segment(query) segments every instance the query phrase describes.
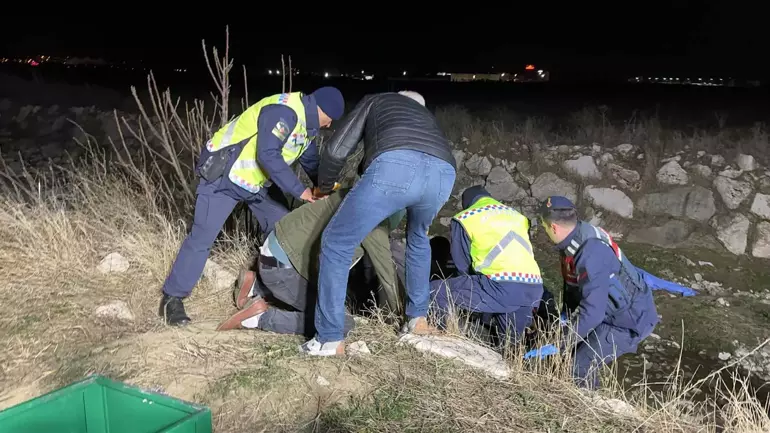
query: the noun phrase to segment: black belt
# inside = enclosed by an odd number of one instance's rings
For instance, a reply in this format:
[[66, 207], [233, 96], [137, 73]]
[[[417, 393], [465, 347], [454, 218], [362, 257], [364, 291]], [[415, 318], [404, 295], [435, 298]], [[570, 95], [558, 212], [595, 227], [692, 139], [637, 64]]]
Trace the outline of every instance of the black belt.
[[274, 257], [259, 255], [259, 262], [264, 265], [270, 267], [274, 268], [287, 269], [293, 268], [292, 264], [286, 264], [280, 261]]

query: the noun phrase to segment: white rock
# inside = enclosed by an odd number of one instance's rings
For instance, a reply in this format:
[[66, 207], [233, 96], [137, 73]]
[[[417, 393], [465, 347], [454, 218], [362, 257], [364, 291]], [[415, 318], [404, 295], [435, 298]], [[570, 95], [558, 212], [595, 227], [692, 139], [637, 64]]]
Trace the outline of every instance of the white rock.
[[561, 178], [552, 172], [545, 172], [538, 176], [532, 183], [530, 187], [530, 190], [533, 197], [540, 201], [544, 200], [548, 197], [554, 195], [559, 195], [564, 196], [574, 202], [577, 200], [577, 190], [574, 184]]
[[719, 176], [725, 177], [731, 179], [735, 179], [742, 175], [744, 171], [740, 170], [736, 170], [728, 167], [728, 168], [719, 172]]
[[633, 145], [628, 143], [624, 143], [617, 146], [616, 146], [615, 150], [619, 153], [624, 156], [626, 156], [631, 152], [633, 151], [634, 147]]
[[613, 155], [609, 153], [605, 153], [600, 156], [599, 161], [600, 166], [604, 166], [610, 163], [615, 159]]
[[686, 171], [681, 167], [677, 161], [671, 160], [660, 168], [657, 174], [657, 180], [661, 183], [671, 185], [686, 185], [689, 181], [689, 177]]
[[408, 344], [414, 346], [418, 351], [434, 353], [440, 356], [457, 360], [467, 365], [483, 370], [496, 377], [501, 378], [506, 378], [510, 376], [510, 370], [500, 354], [492, 350], [459, 338], [447, 336], [420, 336], [412, 334], [405, 334], [400, 339], [398, 344]]
[[718, 358], [723, 361], [729, 360], [730, 359], [732, 355], [728, 352], [721, 352], [718, 354]]
[[757, 224], [754, 244], [752, 248], [752, 256], [759, 258], [770, 258], [770, 222], [762, 221]]
[[126, 321], [134, 321], [134, 316], [127, 304], [123, 301], [115, 301], [110, 303], [97, 307], [94, 314], [99, 318], [110, 319], [116, 319]]
[[717, 299], [717, 303], [721, 306], [728, 307], [730, 306], [729, 302], [725, 300], [726, 299], [720, 297], [720, 298]]
[[727, 250], [736, 255], [741, 255], [745, 253], [747, 245], [748, 233], [750, 225], [749, 219], [743, 214], [737, 213], [734, 214], [718, 216], [712, 219], [710, 223], [713, 228], [717, 230], [717, 238], [723, 244]]
[[676, 162], [680, 162], [682, 158], [680, 155], [678, 155], [671, 157], [662, 159], [661, 162], [665, 164], [666, 163], [674, 161]]
[[624, 218], [633, 218], [634, 205], [632, 200], [622, 191], [617, 189], [596, 187], [592, 186], [587, 186], [584, 191], [584, 197], [592, 202], [597, 206], [603, 209], [617, 214]]
[[440, 223], [442, 226], [449, 227], [450, 224], [452, 219], [451, 217], [441, 217], [440, 219]]
[[593, 406], [606, 410], [615, 414], [615, 415], [633, 418], [637, 417], [638, 415], [635, 408], [629, 404], [621, 400], [613, 398], [608, 398], [593, 394], [589, 397]]
[[130, 265], [129, 261], [119, 253], [113, 252], [104, 257], [100, 263], [97, 268], [100, 272], [104, 274], [111, 273], [121, 273], [125, 272], [129, 269]]
[[752, 213], [764, 219], [770, 220], [770, 195], [763, 194], [757, 193], [753, 201], [750, 209]]
[[330, 385], [330, 383], [327, 379], [322, 376], [318, 375], [316, 379], [316, 383], [320, 386], [321, 386], [325, 387]]
[[214, 286], [218, 290], [224, 290], [229, 288], [233, 285], [237, 278], [236, 274], [226, 269], [209, 258], [204, 267], [203, 274], [207, 279], [211, 280]]
[[346, 349], [346, 352], [352, 356], [359, 356], [370, 355], [371, 353], [366, 343], [362, 340], [349, 344]]
[[738, 154], [735, 161], [739, 168], [744, 171], [752, 171], [758, 168], [758, 164], [756, 163], [755, 159], [752, 155], [742, 154]]
[[492, 169], [492, 163], [486, 156], [480, 157], [474, 153], [465, 163], [465, 166], [471, 174], [476, 175], [485, 176], [489, 174]]
[[750, 183], [743, 181], [734, 180], [721, 175], [714, 179], [713, 184], [722, 198], [725, 205], [728, 209], [737, 209], [751, 194], [753, 189]]
[[707, 166], [700, 164], [696, 164], [691, 167], [691, 171], [697, 175], [704, 178], [709, 178], [712, 174], [713, 173], [711, 168]]
[[711, 155], [711, 165], [714, 166], [724, 166], [726, 162], [724, 157], [720, 155]]
[[462, 167], [465, 159], [465, 152], [462, 150], [452, 150], [452, 153], [456, 161], [456, 166], [458, 167]]
[[600, 180], [602, 176], [592, 156], [585, 155], [578, 158], [577, 159], [567, 160], [563, 162], [563, 166], [566, 170], [576, 174], [582, 178], [595, 179]]

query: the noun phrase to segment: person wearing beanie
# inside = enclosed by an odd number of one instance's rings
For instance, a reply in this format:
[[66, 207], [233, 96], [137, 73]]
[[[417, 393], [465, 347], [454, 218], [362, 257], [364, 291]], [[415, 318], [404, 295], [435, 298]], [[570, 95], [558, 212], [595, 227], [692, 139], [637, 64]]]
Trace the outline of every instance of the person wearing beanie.
[[183, 304], [183, 299], [189, 296], [202, 273], [212, 246], [228, 217], [239, 202], [245, 202], [256, 217], [263, 237], [272, 232], [277, 221], [288, 213], [288, 204], [271, 198], [267, 191], [274, 185], [284, 193], [301, 200], [311, 202], [315, 200], [311, 189], [304, 186], [290, 166], [298, 161], [315, 185], [319, 161], [316, 140], [320, 129], [341, 118], [344, 112], [344, 99], [340, 91], [333, 87], [322, 87], [307, 95], [299, 92], [277, 94], [263, 98], [216, 131], [202, 149], [196, 173], [200, 178], [196, 192], [195, 213], [191, 230], [183, 242], [172, 267], [163, 285], [159, 314], [169, 325], [187, 325], [190, 321]]
[[575, 205], [568, 198], [561, 196], [551, 196], [542, 202], [539, 212], [540, 225], [560, 253], [562, 274], [564, 279], [563, 308], [563, 323], [575, 336], [565, 335], [556, 351], [574, 350], [573, 363], [573, 376], [579, 387], [596, 388], [600, 385], [598, 371], [601, 366], [626, 353], [636, 352], [639, 343], [652, 333], [659, 320], [652, 291], [642, 271], [631, 263], [606, 230], [579, 220]]
[[493, 198], [483, 186], [472, 186], [462, 192], [462, 205], [463, 209], [452, 218], [450, 226], [451, 241], [450, 252], [459, 276], [431, 281], [432, 307], [440, 321], [440, 326], [445, 326], [449, 312], [458, 309], [468, 313], [480, 313], [495, 320], [497, 330], [501, 340], [518, 341], [533, 319], [533, 309], [538, 307], [544, 291], [540, 268], [535, 260], [529, 234], [529, 219], [514, 209]]
[[423, 97], [415, 93], [403, 94], [388, 92], [368, 95], [361, 100], [338, 126], [322, 152], [319, 170], [319, 194], [325, 194], [333, 190], [347, 161], [363, 143], [364, 158], [359, 167], [361, 177], [352, 189], [324, 231], [322, 238], [315, 321], [316, 335], [299, 348], [302, 353], [317, 356], [333, 356], [342, 352], [344, 320], [348, 269], [356, 247], [371, 230], [391, 215], [405, 209], [408, 221], [405, 266], [407, 301], [405, 312], [408, 319], [402, 331], [418, 334], [435, 332], [426, 319], [430, 294], [429, 282], [431, 253], [428, 231], [438, 212], [451, 195], [456, 175], [456, 162], [448, 142], [435, 117], [425, 106]]

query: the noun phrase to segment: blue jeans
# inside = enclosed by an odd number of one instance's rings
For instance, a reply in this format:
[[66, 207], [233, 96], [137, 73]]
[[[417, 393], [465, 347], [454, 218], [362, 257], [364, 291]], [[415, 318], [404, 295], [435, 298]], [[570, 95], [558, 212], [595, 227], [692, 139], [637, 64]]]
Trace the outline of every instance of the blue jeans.
[[188, 297], [200, 278], [211, 249], [225, 222], [240, 201], [246, 201], [250, 209], [257, 219], [261, 229], [266, 233], [273, 230], [278, 220], [288, 213], [285, 206], [269, 197], [265, 188], [245, 200], [227, 189], [220, 183], [228, 181], [222, 178], [210, 182], [201, 179], [196, 191], [197, 196], [193, 224], [191, 230], [183, 242], [169, 274], [163, 286], [163, 293], [177, 297]]
[[452, 165], [438, 158], [414, 150], [396, 150], [383, 153], [373, 160], [360, 179], [347, 195], [323, 232], [321, 245], [318, 301], [316, 306], [315, 323], [317, 340], [322, 343], [342, 340], [345, 314], [345, 302], [349, 270], [356, 246], [381, 222], [399, 210], [407, 209], [406, 287], [407, 297], [406, 314], [409, 318], [427, 315], [430, 294], [429, 287], [431, 250], [428, 235], [428, 230], [438, 212], [450, 196], [454, 184], [456, 173]]

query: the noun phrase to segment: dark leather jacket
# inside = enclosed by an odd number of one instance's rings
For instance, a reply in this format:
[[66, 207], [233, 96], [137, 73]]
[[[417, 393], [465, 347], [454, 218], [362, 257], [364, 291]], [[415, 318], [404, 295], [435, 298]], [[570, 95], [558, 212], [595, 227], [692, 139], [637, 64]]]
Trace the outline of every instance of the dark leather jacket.
[[363, 139], [365, 154], [360, 167], [361, 174], [379, 154], [394, 150], [416, 150], [440, 158], [456, 168], [456, 162], [446, 137], [439, 127], [436, 119], [428, 109], [412, 99], [397, 93], [379, 93], [365, 96], [343, 120], [328, 143], [324, 146], [319, 166], [318, 186], [323, 194], [331, 191], [335, 182], [339, 180], [340, 173], [347, 159], [356, 149], [359, 142]]

